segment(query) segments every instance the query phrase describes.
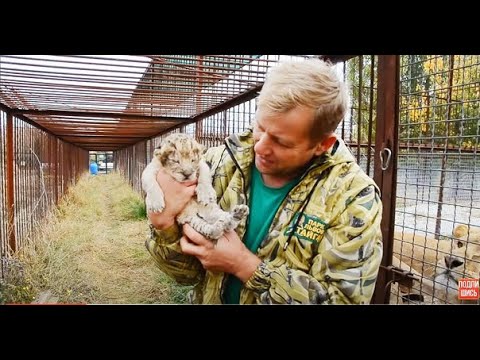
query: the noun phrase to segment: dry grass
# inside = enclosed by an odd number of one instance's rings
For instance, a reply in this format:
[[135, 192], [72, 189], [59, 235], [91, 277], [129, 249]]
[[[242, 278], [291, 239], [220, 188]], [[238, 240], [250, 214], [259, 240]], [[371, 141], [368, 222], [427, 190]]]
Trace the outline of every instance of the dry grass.
[[153, 260], [143, 244], [148, 231], [147, 221], [144, 217], [143, 200], [131, 188], [119, 174], [112, 174], [93, 177], [86, 175], [72, 188], [55, 212], [37, 231], [37, 238], [29, 243], [18, 257], [24, 265], [24, 276], [32, 291], [37, 297], [40, 292], [48, 290], [62, 302], [69, 303], [102, 303], [125, 304], [150, 303], [183, 303], [187, 288], [178, 286], [155, 267]]

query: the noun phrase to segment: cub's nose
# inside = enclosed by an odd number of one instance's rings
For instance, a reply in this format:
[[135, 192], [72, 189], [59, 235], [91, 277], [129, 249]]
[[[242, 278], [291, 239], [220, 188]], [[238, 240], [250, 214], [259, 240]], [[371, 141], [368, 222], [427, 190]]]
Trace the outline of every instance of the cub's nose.
[[463, 261], [453, 256], [448, 255], [446, 256], [445, 257], [445, 264], [448, 269], [452, 269], [460, 266], [463, 265]]
[[181, 172], [181, 174], [184, 178], [184, 180], [194, 180], [196, 176], [195, 170], [190, 168], [187, 168]]

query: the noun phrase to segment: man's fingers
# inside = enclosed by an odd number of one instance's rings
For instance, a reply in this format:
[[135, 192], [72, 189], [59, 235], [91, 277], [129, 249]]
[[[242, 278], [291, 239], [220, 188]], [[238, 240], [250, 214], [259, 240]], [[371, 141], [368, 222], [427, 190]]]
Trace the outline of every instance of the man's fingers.
[[188, 255], [198, 256], [199, 254], [199, 248], [198, 246], [193, 244], [184, 236], [183, 235], [180, 239], [180, 245], [182, 252]]
[[194, 184], [187, 187], [187, 194], [191, 196], [192, 198], [195, 193], [196, 185]]
[[181, 183], [185, 186], [190, 187], [197, 184], [197, 179], [193, 179], [195, 180], [190, 180], [184, 181]]
[[198, 245], [207, 246], [211, 244], [212, 244], [212, 242], [196, 231], [189, 225], [188, 224], [184, 224], [183, 226], [183, 230], [184, 234], [188, 237], [190, 241]]

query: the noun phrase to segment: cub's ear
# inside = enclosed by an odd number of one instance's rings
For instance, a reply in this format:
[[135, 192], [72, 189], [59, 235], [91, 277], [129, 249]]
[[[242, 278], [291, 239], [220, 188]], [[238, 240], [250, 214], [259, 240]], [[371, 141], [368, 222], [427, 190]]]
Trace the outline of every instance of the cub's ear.
[[195, 154], [200, 154], [200, 155], [204, 154], [206, 150], [204, 145], [200, 143], [194, 139], [193, 139], [191, 143], [192, 145], [192, 149]]
[[162, 139], [158, 147], [160, 149], [164, 149], [169, 146], [171, 146], [175, 147], [175, 145], [177, 138], [177, 134], [175, 133], [173, 134], [171, 134]]
[[467, 235], [469, 227], [467, 225], [461, 224], [462, 225], [458, 225], [453, 231], [453, 235], [458, 238], [462, 237], [466, 235]]
[[161, 154], [161, 150], [160, 148], [156, 148], [154, 151], [153, 155], [156, 157], [160, 156]]
[[176, 137], [175, 136], [172, 136], [175, 135], [174, 133], [173, 135], [171, 136], [167, 136], [169, 137], [165, 138], [163, 145], [175, 145], [176, 141]]

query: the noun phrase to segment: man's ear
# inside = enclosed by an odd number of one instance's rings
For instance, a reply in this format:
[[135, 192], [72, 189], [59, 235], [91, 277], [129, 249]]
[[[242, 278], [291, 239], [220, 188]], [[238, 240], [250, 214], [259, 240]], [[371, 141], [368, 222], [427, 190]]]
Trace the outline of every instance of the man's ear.
[[318, 143], [315, 151], [315, 155], [318, 156], [322, 154], [332, 147], [336, 141], [337, 139], [336, 135], [332, 133], [331, 133], [323, 140], [319, 143]]

